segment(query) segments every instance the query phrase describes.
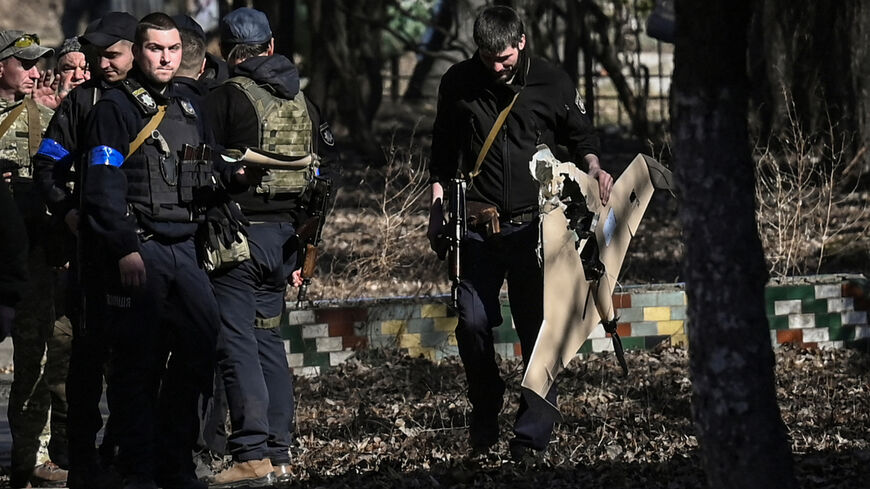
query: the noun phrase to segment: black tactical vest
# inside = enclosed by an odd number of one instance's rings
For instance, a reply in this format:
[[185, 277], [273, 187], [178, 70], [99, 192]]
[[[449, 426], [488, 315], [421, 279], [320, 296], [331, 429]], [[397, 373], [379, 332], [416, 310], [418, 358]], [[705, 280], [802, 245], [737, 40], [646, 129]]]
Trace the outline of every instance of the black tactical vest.
[[[172, 98], [166, 108], [163, 120], [138, 149], [126, 158], [122, 167], [126, 175], [128, 183], [127, 199], [136, 211], [155, 221], [176, 222], [190, 222], [196, 220], [198, 212], [194, 196], [203, 187], [212, 188], [215, 184], [210, 161], [184, 159], [183, 148], [185, 144], [195, 146], [202, 142], [197, 123], [197, 115], [193, 107], [186, 99]], [[145, 116], [145, 126], [158, 110], [157, 104], [152, 97], [132, 80], [125, 80], [124, 87]]]

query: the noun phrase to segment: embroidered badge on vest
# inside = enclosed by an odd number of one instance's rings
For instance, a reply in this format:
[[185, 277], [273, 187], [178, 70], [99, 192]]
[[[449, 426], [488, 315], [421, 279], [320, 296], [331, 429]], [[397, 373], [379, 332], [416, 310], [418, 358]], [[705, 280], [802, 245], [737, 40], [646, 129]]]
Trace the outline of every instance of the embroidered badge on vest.
[[334, 136], [330, 128], [328, 123], [322, 123], [319, 127], [319, 132], [323, 142], [329, 146], [334, 146], [335, 142]]
[[140, 87], [133, 91], [134, 96], [142, 105], [148, 109], [153, 109], [157, 107], [156, 103], [152, 96], [144, 88]]
[[179, 102], [182, 109], [185, 114], [190, 117], [196, 117], [196, 113], [194, 108], [192, 104], [186, 99], [180, 97]]

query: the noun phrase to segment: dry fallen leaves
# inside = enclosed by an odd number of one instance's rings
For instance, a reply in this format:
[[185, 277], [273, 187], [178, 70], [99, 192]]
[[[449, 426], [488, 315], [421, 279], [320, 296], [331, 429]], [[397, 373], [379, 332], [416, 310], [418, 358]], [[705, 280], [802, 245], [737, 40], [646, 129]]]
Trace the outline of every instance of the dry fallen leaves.
[[[322, 488], [440, 487], [477, 488], [520, 487], [697, 488], [706, 486], [699, 464], [698, 442], [694, 436], [690, 410], [691, 387], [687, 372], [688, 355], [684, 350], [667, 348], [652, 352], [630, 352], [631, 373], [623, 378], [611, 354], [594, 354], [574, 361], [560, 377], [560, 406], [563, 418], [542, 461], [532, 466], [510, 463], [506, 448], [518, 394], [514, 389], [501, 417], [502, 439], [490, 455], [471, 457], [466, 439], [469, 412], [461, 363], [455, 358], [438, 364], [384, 350], [363, 351], [346, 364], [316, 378], [297, 378], [295, 389], [298, 402], [294, 454], [295, 486]], [[804, 488], [861, 487], [870, 466], [870, 356], [852, 350], [812, 351], [786, 347], [777, 351], [778, 394], [783, 417], [790, 431], [799, 479]], [[516, 362], [502, 362], [502, 372], [516, 390], [521, 369]]]

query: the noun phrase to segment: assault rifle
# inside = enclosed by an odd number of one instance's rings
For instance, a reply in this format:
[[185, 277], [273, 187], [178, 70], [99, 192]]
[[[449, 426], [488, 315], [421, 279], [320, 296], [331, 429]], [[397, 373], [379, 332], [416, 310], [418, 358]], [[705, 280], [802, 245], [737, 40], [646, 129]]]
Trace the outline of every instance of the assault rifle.
[[309, 213], [309, 218], [297, 229], [297, 234], [304, 256], [301, 271], [302, 282], [297, 295], [297, 308], [301, 307], [307, 300], [307, 291], [315, 272], [318, 249], [322, 236], [322, 232], [330, 201], [332, 183], [330, 179], [316, 175], [304, 192], [300, 200], [302, 209]]
[[451, 282], [451, 298], [453, 307], [458, 310], [458, 289], [460, 284], [461, 266], [461, 246], [467, 232], [467, 220], [466, 197], [467, 181], [461, 178], [455, 178], [450, 181], [450, 198], [448, 208], [447, 240], [448, 244], [448, 271]]

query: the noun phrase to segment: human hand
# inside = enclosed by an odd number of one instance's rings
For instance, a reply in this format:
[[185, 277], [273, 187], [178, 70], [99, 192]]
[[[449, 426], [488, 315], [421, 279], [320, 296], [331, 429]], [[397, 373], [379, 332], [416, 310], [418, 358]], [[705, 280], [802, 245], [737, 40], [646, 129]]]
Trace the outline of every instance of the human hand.
[[52, 70], [47, 70], [41, 74], [36, 80], [32, 93], [32, 99], [37, 102], [51, 109], [55, 109], [59, 106], [60, 98], [56, 95], [59, 79], [57, 81]]
[[75, 80], [72, 73], [62, 73], [55, 77], [54, 85], [56, 89], [56, 94], [59, 100], [61, 100], [69, 94], [74, 88], [90, 79], [90, 72], [85, 71], [82, 78]]
[[5, 183], [11, 183], [12, 173], [13, 172], [5, 172], [3, 173], [2, 174], [2, 178]]
[[146, 272], [144, 262], [139, 252], [134, 252], [122, 257], [119, 261], [119, 268], [121, 283], [123, 287], [135, 287], [144, 286], [146, 279]]
[[446, 254], [448, 243], [444, 235], [444, 230], [445, 226], [442, 202], [439, 198], [431, 206], [428, 226], [427, 231], [427, 237], [429, 241], [431, 249], [442, 259]]
[[290, 284], [294, 287], [299, 287], [303, 284], [303, 280], [301, 276], [301, 268], [293, 271], [290, 278]]
[[613, 180], [612, 176], [601, 168], [597, 168], [590, 171], [589, 175], [598, 181], [599, 189], [599, 195], [603, 206], [608, 202], [613, 185]]
[[240, 184], [249, 186], [258, 185], [262, 182], [263, 178], [269, 170], [258, 166], [244, 166], [236, 171], [236, 177]]

